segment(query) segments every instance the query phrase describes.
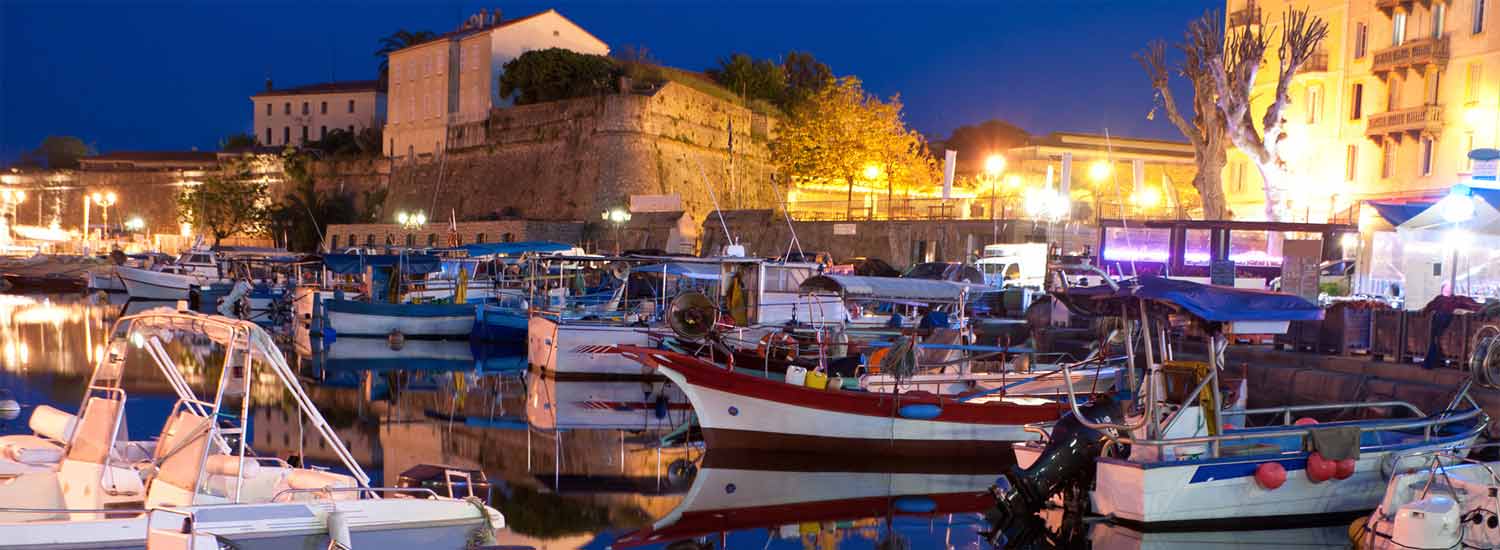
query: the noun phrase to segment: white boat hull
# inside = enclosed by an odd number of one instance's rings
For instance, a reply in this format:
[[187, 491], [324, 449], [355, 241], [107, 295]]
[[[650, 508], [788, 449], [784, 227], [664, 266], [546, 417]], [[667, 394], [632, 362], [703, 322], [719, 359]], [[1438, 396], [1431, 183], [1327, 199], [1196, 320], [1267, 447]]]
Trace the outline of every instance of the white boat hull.
[[651, 374], [650, 369], [615, 352], [615, 347], [621, 345], [649, 346], [648, 327], [640, 327], [558, 322], [553, 317], [533, 315], [528, 319], [527, 340], [528, 364], [554, 374], [639, 375]]
[[473, 328], [474, 314], [463, 315], [428, 317], [407, 317], [327, 311], [328, 326], [333, 328], [338, 335], [363, 336], [383, 336], [394, 332], [398, 332], [408, 337], [467, 337]]
[[117, 275], [113, 269], [96, 269], [88, 272], [87, 279], [88, 289], [93, 290], [100, 290], [108, 292], [127, 292], [127, 288]]
[[192, 286], [201, 282], [199, 278], [194, 276], [159, 272], [142, 269], [119, 266], [115, 271], [131, 298], [154, 300], [184, 300], [188, 298]]

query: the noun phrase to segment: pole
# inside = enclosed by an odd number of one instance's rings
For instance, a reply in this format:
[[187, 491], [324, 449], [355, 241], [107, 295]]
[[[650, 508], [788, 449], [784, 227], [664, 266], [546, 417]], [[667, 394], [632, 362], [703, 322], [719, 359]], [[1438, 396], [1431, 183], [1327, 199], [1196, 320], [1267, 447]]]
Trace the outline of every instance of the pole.
[[90, 252], [90, 248], [88, 244], [90, 236], [90, 228], [89, 228], [91, 204], [91, 200], [85, 192], [84, 197], [85, 206], [83, 217], [83, 223], [82, 234], [84, 245], [84, 253], [86, 254]]
[[990, 179], [992, 190], [990, 209], [990, 216], [992, 220], [992, 244], [998, 242], [998, 219], [996, 215], [997, 183], [997, 176], [991, 174]]

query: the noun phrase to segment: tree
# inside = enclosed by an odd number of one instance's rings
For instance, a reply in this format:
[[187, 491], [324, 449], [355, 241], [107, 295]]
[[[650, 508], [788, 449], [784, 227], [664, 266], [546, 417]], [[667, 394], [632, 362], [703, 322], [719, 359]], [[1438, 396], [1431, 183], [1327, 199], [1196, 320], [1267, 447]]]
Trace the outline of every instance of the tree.
[[[1242, 25], [1224, 40], [1213, 43], [1223, 45], [1206, 58], [1217, 97], [1216, 104], [1223, 115], [1229, 139], [1255, 163], [1262, 177], [1267, 220], [1284, 220], [1287, 213], [1280, 197], [1286, 183], [1287, 168], [1280, 149], [1285, 137], [1283, 110], [1288, 102], [1291, 83], [1301, 66], [1311, 58], [1328, 33], [1328, 23], [1319, 17], [1309, 15], [1309, 8], [1284, 12], [1277, 52], [1276, 87], [1257, 128], [1252, 111], [1252, 88], [1277, 29], [1267, 31], [1260, 25]], [[1209, 28], [1198, 25], [1189, 29], [1190, 33], [1203, 33], [1205, 41], [1217, 35], [1217, 27]]]
[[1190, 83], [1193, 90], [1191, 119], [1184, 117], [1170, 86], [1169, 69], [1165, 60], [1166, 45], [1164, 41], [1152, 41], [1145, 50], [1134, 55], [1150, 77], [1155, 91], [1155, 106], [1165, 111], [1168, 119], [1189, 141], [1194, 148], [1196, 169], [1192, 185], [1200, 198], [1204, 219], [1214, 220], [1226, 218], [1228, 211], [1221, 175], [1227, 162], [1227, 144], [1224, 117], [1217, 103], [1218, 96], [1213, 80], [1210, 59], [1223, 54], [1218, 53], [1222, 39], [1219, 15], [1211, 11], [1190, 24], [1183, 41], [1175, 47], [1185, 55], [1185, 61], [1174, 71]]
[[79, 158], [95, 154], [94, 150], [79, 138], [72, 136], [47, 136], [36, 149], [22, 154], [19, 165], [44, 167], [51, 169], [73, 169], [79, 167]]
[[304, 152], [294, 152], [283, 156], [283, 169], [292, 187], [268, 213], [270, 223], [276, 234], [285, 235], [287, 249], [312, 253], [320, 248], [328, 224], [352, 223], [355, 219], [353, 199], [351, 195], [335, 195], [317, 191], [310, 169], [312, 159]]
[[782, 70], [785, 76], [787, 89], [783, 109], [787, 109], [791, 106], [806, 99], [833, 80], [833, 74], [828, 66], [816, 60], [811, 53], [795, 51], [790, 51], [783, 57]]
[[379, 40], [379, 49], [373, 54], [381, 59], [378, 70], [379, 80], [382, 85], [388, 82], [389, 64], [389, 55], [396, 51], [432, 40], [436, 35], [431, 31], [424, 30], [413, 32], [401, 29]]
[[885, 102], [866, 93], [859, 78], [845, 77], [832, 82], [793, 108], [785, 123], [779, 126], [777, 139], [772, 144], [773, 161], [795, 181], [842, 180], [847, 184], [849, 208], [853, 203], [853, 190], [857, 179], [870, 167], [882, 173], [886, 180], [888, 197], [893, 197], [897, 180], [910, 188], [925, 186], [935, 181], [936, 168], [926, 149], [925, 139], [918, 133], [907, 128], [901, 118], [901, 104], [897, 96]]
[[981, 169], [983, 160], [992, 154], [1001, 153], [1026, 144], [1030, 136], [1025, 130], [1007, 122], [993, 119], [974, 125], [966, 125], [956, 128], [947, 139], [935, 145], [935, 149], [947, 149], [956, 151], [959, 164], [964, 167], [963, 172], [976, 173]]
[[257, 235], [263, 233], [267, 219], [268, 184], [252, 172], [248, 162], [239, 161], [226, 167], [218, 174], [205, 178], [201, 184], [187, 188], [177, 196], [179, 219], [213, 236], [215, 247], [225, 238], [237, 234]]
[[756, 60], [743, 53], [734, 53], [729, 58], [720, 58], [718, 67], [705, 71], [716, 83], [748, 100], [758, 99], [780, 106], [784, 106], [787, 89], [787, 79], [782, 67], [771, 60]]
[[226, 151], [256, 147], [257, 143], [255, 136], [245, 133], [239, 133], [227, 136], [221, 139], [219, 144], [221, 151]]
[[583, 54], [559, 48], [529, 51], [505, 64], [503, 73], [499, 79], [499, 92], [502, 97], [517, 94], [515, 104], [520, 105], [600, 95], [614, 91], [614, 81], [617, 74], [615, 62], [607, 56]]

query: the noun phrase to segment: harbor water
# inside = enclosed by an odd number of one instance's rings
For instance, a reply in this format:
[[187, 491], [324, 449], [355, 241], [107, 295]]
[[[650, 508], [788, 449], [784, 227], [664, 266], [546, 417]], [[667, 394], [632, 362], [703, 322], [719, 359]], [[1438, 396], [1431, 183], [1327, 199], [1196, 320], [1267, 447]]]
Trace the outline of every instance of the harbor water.
[[[683, 394], [662, 379], [557, 379], [528, 372], [523, 349], [464, 342], [343, 338], [316, 353], [288, 342], [284, 349], [309, 395], [376, 484], [389, 484], [414, 465], [435, 464], [482, 470], [495, 487], [486, 498], [505, 515], [507, 527], [497, 544], [510, 548], [564, 549], [646, 548], [675, 550], [721, 548], [823, 549], [906, 548], [1347, 548], [1345, 525], [1267, 531], [1147, 534], [1054, 509], [1038, 517], [1003, 522], [986, 514], [994, 503], [987, 489], [1015, 458], [1006, 455], [966, 462], [762, 455], [717, 455], [704, 449], [687, 425], [693, 411]], [[0, 434], [30, 433], [25, 420], [38, 404], [76, 412], [113, 321], [125, 312], [173, 304], [126, 302], [123, 296], [90, 295], [0, 294], [0, 385], [22, 405], [18, 413], [0, 414]], [[262, 456], [301, 457], [309, 464], [332, 466], [337, 461], [298, 425], [295, 406], [269, 395], [251, 411], [249, 446]], [[126, 429], [138, 436], [159, 432], [176, 397], [163, 379], [155, 384], [143, 368], [126, 405]], [[194, 385], [211, 384], [212, 372], [187, 372], [185, 378]]]

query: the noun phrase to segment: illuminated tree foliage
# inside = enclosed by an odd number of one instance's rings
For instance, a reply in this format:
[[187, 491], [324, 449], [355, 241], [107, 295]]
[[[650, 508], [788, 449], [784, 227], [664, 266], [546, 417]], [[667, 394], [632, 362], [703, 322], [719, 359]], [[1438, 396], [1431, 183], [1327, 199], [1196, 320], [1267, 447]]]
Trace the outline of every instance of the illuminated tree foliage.
[[218, 174], [208, 177], [199, 185], [186, 188], [177, 197], [179, 219], [213, 236], [213, 243], [216, 247], [223, 239], [236, 234], [255, 235], [263, 233], [268, 219], [268, 183], [253, 174], [249, 162], [241, 161], [227, 166]]
[[937, 169], [922, 135], [907, 128], [901, 117], [902, 106], [898, 95], [885, 102], [867, 93], [856, 77], [845, 77], [830, 82], [810, 95], [808, 100], [793, 106], [785, 123], [778, 127], [778, 135], [772, 146], [773, 161], [794, 181], [844, 181], [848, 188], [848, 203], [852, 209], [854, 184], [869, 167], [875, 167], [886, 181], [888, 198], [893, 197], [898, 185], [906, 189], [929, 187], [937, 181]]

